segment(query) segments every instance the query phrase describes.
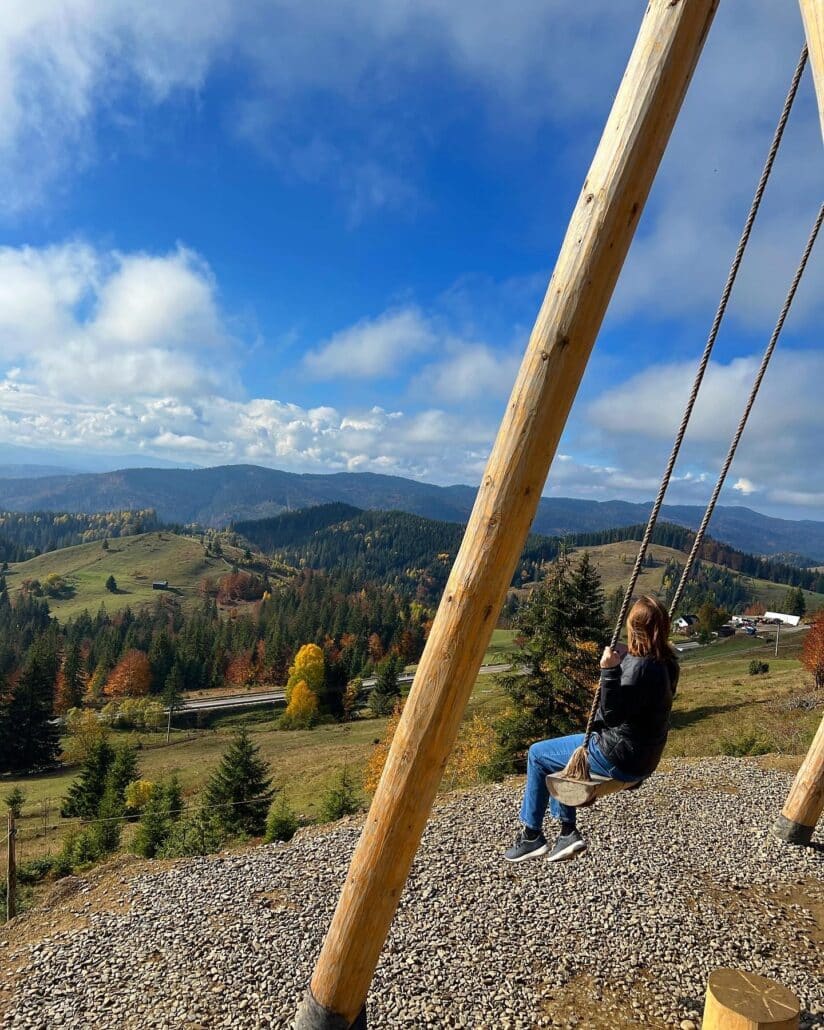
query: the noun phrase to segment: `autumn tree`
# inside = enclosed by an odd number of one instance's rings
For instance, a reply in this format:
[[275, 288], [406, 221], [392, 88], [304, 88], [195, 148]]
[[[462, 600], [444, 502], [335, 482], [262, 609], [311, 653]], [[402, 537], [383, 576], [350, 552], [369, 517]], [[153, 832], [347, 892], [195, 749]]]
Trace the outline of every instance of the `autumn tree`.
[[363, 781], [364, 790], [371, 795], [375, 793], [401, 717], [403, 708], [403, 702], [399, 700], [396, 704], [385, 728], [383, 736], [379, 742], [375, 744], [365, 767]]
[[301, 680], [294, 685], [288, 705], [280, 720], [279, 725], [281, 729], [306, 729], [311, 727], [317, 719], [318, 707], [318, 698], [305, 681]]
[[73, 708], [66, 715], [66, 723], [67, 737], [61, 757], [62, 761], [68, 764], [79, 764], [85, 762], [96, 745], [103, 739], [108, 737], [109, 730], [96, 711], [88, 709]]
[[356, 677], [348, 682], [342, 697], [342, 720], [347, 723], [356, 717], [358, 706], [364, 696], [363, 681], [360, 677]]
[[323, 691], [325, 680], [325, 662], [322, 649], [314, 643], [307, 643], [299, 649], [289, 670], [285, 692], [287, 703], [290, 702], [292, 690], [297, 683], [303, 681], [312, 693], [319, 697]]
[[142, 651], [135, 649], [130, 649], [123, 657], [108, 676], [104, 690], [105, 695], [112, 697], [135, 697], [144, 696], [149, 693], [152, 682], [152, 669], [147, 655]]
[[813, 675], [817, 689], [824, 688], [824, 607], [816, 613], [805, 639], [802, 654], [802, 662], [805, 668]]

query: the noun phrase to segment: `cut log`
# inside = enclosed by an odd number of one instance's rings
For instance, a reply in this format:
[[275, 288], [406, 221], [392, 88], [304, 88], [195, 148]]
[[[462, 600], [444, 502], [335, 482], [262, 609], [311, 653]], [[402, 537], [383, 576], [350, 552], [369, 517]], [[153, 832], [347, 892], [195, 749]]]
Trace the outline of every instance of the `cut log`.
[[800, 1003], [794, 993], [779, 983], [756, 974], [729, 968], [720, 968], [711, 973], [708, 984], [702, 1026], [703, 1030], [795, 1030], [799, 1027]]
[[533, 519], [550, 466], [617, 279], [717, 7], [718, 0], [651, 0], [603, 135], [568, 228], [455, 563], [445, 590], [313, 977], [310, 993], [296, 1023], [297, 1030], [351, 1024], [360, 1012], [484, 654]]
[[773, 833], [786, 842], [796, 844], [810, 844], [814, 830], [824, 810], [824, 718], [821, 723], [793, 784], [783, 809], [773, 826]]

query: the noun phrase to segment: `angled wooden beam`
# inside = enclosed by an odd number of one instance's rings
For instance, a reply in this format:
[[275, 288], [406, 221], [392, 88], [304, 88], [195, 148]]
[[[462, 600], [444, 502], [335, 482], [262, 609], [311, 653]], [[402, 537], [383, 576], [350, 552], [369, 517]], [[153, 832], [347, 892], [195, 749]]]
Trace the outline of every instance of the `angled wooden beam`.
[[824, 137], [824, 0], [799, 0], [807, 42], [809, 59], [817, 96], [818, 107], [822, 131], [822, 137]]
[[[773, 824], [773, 833], [783, 841], [795, 844], [808, 844], [824, 809], [824, 718], [796, 777], [781, 813]], [[799, 0], [807, 43], [809, 61], [813, 76], [822, 131], [824, 141], [824, 0]]]
[[535, 513], [546, 477], [617, 279], [717, 7], [718, 0], [650, 0], [637, 40], [565, 237], [516, 382], [420, 664], [307, 994], [297, 1018], [296, 1030], [348, 1028], [361, 1014], [372, 977], [483, 657]]

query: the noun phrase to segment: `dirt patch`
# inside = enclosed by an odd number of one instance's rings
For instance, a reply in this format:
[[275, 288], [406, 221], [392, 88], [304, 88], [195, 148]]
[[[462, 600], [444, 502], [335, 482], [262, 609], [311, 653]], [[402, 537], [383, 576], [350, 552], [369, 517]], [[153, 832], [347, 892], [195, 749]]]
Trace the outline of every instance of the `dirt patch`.
[[591, 976], [577, 976], [560, 986], [546, 987], [540, 1012], [551, 1019], [551, 1025], [561, 1028], [586, 1028], [610, 1026], [610, 1030], [638, 1030], [643, 1027], [649, 1030], [664, 1030], [673, 1024], [655, 1020], [648, 1015], [651, 992], [642, 972], [631, 991], [609, 985], [599, 986]]

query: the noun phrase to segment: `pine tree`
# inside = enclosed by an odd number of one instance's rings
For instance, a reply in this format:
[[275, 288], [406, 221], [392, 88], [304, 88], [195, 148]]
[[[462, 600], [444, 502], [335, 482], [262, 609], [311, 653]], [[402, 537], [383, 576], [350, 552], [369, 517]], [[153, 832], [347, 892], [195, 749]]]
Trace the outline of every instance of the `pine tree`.
[[110, 574], [105, 582], [105, 586], [106, 590], [112, 593], [117, 593], [118, 589], [116, 581], [114, 575]]
[[3, 771], [28, 772], [47, 767], [55, 761], [59, 752], [59, 740], [57, 728], [53, 723], [55, 692], [58, 662], [50, 637], [42, 636], [30, 648], [17, 681], [11, 688], [9, 697], [0, 716], [3, 725], [0, 732], [5, 752], [0, 760]]
[[580, 729], [588, 710], [598, 673], [599, 648], [596, 642], [581, 635], [583, 629], [589, 635], [593, 628], [580, 612], [590, 611], [595, 601], [575, 593], [569, 559], [563, 551], [550, 569], [546, 579], [520, 608], [516, 622], [516, 638], [522, 642], [522, 649], [511, 656], [512, 672], [502, 675], [499, 680], [512, 704], [496, 725], [497, 746], [485, 771], [488, 776], [499, 777], [522, 768], [526, 749], [536, 740]]
[[600, 576], [596, 568], [591, 561], [589, 552], [584, 552], [570, 576], [571, 608], [569, 613], [571, 630], [579, 641], [590, 641], [602, 648], [608, 641], [608, 631], [604, 611], [605, 599]]
[[272, 788], [269, 764], [259, 756], [259, 747], [252, 743], [247, 730], [243, 727], [221, 759], [221, 763], [208, 782], [205, 794], [205, 807], [215, 809], [214, 813], [229, 834], [244, 833], [256, 836], [263, 834], [268, 810], [274, 794]]
[[175, 776], [167, 783], [156, 784], [142, 813], [135, 834], [132, 846], [135, 853], [147, 858], [154, 858], [169, 838], [174, 824], [180, 817], [182, 810], [182, 800], [179, 783]]
[[105, 737], [93, 743], [78, 778], [71, 786], [61, 808], [61, 817], [66, 818], [76, 817], [90, 819], [94, 817], [102, 799], [108, 773], [115, 758], [115, 752]]
[[369, 699], [369, 706], [373, 714], [378, 717], [384, 716], [391, 713], [400, 697], [399, 675], [400, 671], [400, 662], [395, 655], [385, 659], [378, 667], [376, 682]]

